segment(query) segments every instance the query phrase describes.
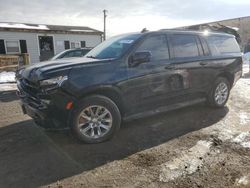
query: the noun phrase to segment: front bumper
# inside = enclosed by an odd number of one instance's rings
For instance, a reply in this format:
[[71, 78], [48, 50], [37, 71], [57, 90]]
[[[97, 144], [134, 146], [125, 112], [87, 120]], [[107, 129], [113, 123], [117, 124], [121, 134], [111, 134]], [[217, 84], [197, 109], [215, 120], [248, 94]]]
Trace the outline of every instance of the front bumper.
[[47, 129], [64, 129], [68, 127], [69, 123], [69, 119], [71, 111], [65, 109], [65, 105], [70, 99], [66, 94], [60, 91], [57, 92], [52, 95], [42, 96], [36, 96], [32, 95], [25, 91], [24, 90], [20, 84], [18, 84], [18, 88], [17, 95], [19, 96], [22, 110], [23, 110], [23, 113], [28, 115], [35, 120], [36, 123], [40, 126]]

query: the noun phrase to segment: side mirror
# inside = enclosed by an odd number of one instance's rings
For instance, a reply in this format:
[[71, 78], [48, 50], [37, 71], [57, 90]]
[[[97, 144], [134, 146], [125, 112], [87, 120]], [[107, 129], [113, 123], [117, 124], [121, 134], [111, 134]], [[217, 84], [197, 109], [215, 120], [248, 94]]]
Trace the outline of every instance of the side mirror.
[[129, 66], [131, 67], [135, 67], [139, 65], [140, 64], [150, 62], [151, 58], [151, 56], [152, 56], [150, 51], [139, 51], [141, 52], [137, 52], [132, 55], [129, 59]]

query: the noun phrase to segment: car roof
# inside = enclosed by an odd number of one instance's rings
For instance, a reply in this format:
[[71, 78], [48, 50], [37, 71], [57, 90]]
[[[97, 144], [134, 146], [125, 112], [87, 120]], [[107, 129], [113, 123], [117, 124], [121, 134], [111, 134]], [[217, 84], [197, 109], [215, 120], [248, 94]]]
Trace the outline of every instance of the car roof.
[[160, 29], [162, 30], [154, 31], [149, 31], [141, 34], [146, 34], [144, 35], [156, 33], [178, 34], [190, 34], [205, 35], [209, 35], [207, 36], [214, 35], [218, 35], [231, 37], [235, 37], [234, 35], [222, 32], [206, 31], [189, 30], [173, 29]]

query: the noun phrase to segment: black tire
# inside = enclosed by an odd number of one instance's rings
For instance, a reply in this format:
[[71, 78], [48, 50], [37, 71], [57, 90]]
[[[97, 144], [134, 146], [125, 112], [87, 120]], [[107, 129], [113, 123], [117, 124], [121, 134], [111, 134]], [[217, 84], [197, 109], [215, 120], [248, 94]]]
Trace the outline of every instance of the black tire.
[[[209, 105], [216, 108], [220, 108], [224, 107], [227, 102], [228, 99], [230, 94], [230, 84], [228, 80], [226, 78], [222, 77], [218, 77], [214, 83], [214, 84], [211, 90], [208, 95], [208, 99], [207, 100]], [[222, 103], [218, 103], [216, 100], [215, 94], [216, 90], [216, 88], [222, 83], [224, 83], [227, 87], [228, 93], [225, 100], [224, 99]]]
[[[119, 130], [121, 122], [121, 115], [119, 110], [116, 104], [110, 99], [104, 96], [98, 95], [93, 95], [88, 97], [87, 97], [80, 101], [77, 107], [74, 109], [72, 118], [70, 124], [71, 122], [71, 128], [73, 133], [79, 140], [84, 142], [87, 143], [98, 143], [106, 141], [112, 138], [117, 131]], [[97, 138], [91, 138], [81, 133], [80, 128], [78, 128], [78, 123], [79, 117], [82, 111], [88, 107], [90, 106], [94, 106], [96, 105], [101, 106], [107, 109], [110, 113], [112, 117], [112, 124], [110, 129], [106, 134], [101, 137]]]

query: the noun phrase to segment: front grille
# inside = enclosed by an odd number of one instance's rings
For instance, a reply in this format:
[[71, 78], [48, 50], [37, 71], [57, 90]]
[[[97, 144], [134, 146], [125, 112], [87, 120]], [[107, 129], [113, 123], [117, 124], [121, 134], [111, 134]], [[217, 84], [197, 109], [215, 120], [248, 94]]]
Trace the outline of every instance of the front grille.
[[37, 96], [37, 95], [39, 91], [39, 87], [33, 83], [29, 81], [26, 79], [22, 78], [21, 80], [20, 78], [20, 83], [21, 87], [23, 90], [25, 92], [33, 96]]
[[35, 84], [31, 82], [26, 79], [23, 78], [18, 80], [17, 84], [19, 91], [19, 95], [24, 102], [28, 104], [32, 107], [37, 109], [38, 108], [42, 107], [42, 104], [40, 100], [38, 95], [37, 95], [39, 92], [39, 87], [35, 85]]

